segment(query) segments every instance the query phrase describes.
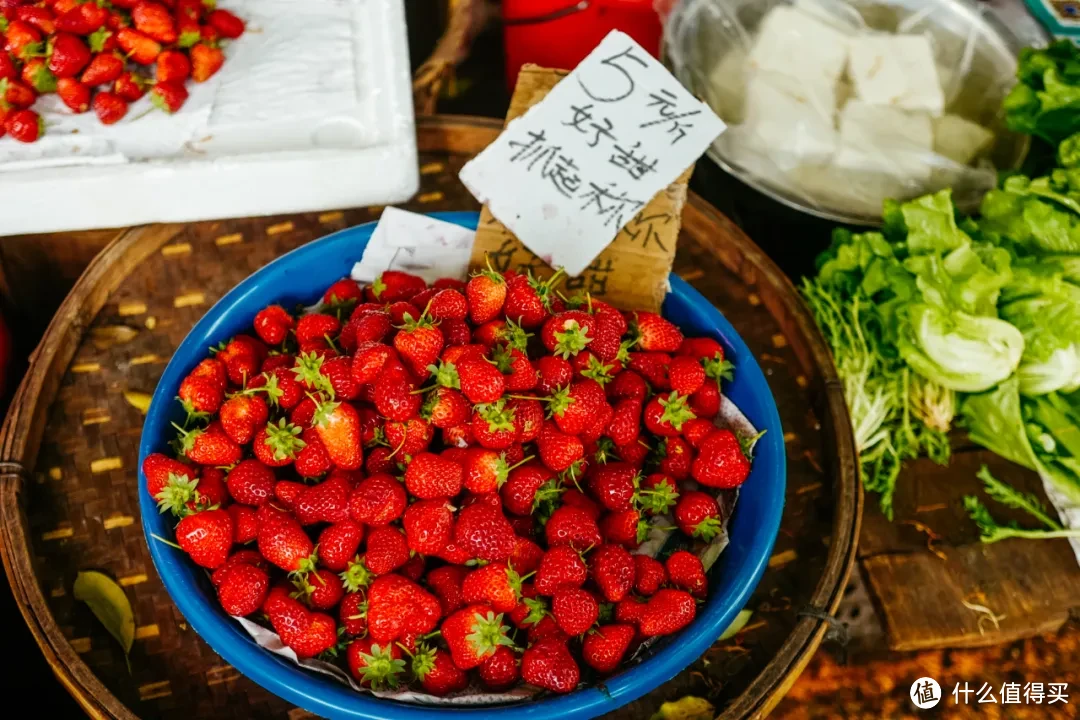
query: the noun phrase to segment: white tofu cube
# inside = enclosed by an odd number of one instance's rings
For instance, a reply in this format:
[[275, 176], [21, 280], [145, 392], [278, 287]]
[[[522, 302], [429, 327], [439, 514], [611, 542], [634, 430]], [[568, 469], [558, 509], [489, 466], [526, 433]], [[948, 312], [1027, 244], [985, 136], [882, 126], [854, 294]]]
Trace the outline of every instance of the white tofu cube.
[[841, 168], [883, 174], [896, 179], [908, 186], [915, 187], [928, 181], [932, 170], [933, 130], [930, 116], [926, 113], [906, 112], [894, 107], [870, 104], [860, 100], [851, 100], [844, 106], [839, 119], [839, 149], [836, 156], [836, 165]]
[[810, 14], [782, 4], [770, 11], [763, 20], [750, 54], [749, 64], [750, 70], [771, 72], [788, 76], [798, 83], [816, 89], [813, 99], [820, 114], [833, 113], [837, 107], [835, 89], [843, 73], [848, 57], [848, 36]]
[[950, 113], [934, 120], [934, 139], [933, 148], [935, 153], [946, 157], [961, 165], [968, 165], [977, 157], [989, 149], [994, 140], [994, 134], [984, 127], [959, 116]]
[[744, 106], [748, 77], [748, 52], [739, 46], [732, 46], [724, 55], [709, 74], [708, 84], [705, 93], [705, 98], [709, 105], [727, 124], [736, 124], [742, 122], [744, 115]]
[[770, 156], [781, 170], [804, 164], [814, 164], [828, 161], [836, 151], [837, 137], [832, 112], [824, 114], [818, 110], [814, 97], [814, 88], [803, 85], [793, 78], [769, 72], [760, 72], [752, 76], [747, 87], [744, 121], [740, 127], [740, 138], [752, 149]]
[[912, 111], [922, 111], [934, 116], [940, 116], [944, 110], [945, 100], [929, 39], [922, 35], [899, 35], [867, 34], [849, 40], [849, 54], [848, 73], [859, 99], [869, 104], [889, 106]]

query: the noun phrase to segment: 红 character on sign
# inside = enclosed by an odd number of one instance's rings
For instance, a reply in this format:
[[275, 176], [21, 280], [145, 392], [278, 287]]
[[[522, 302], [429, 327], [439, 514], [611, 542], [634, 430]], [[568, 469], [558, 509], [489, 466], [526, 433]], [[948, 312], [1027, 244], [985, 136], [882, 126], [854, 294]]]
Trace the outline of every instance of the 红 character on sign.
[[618, 144], [614, 145], [615, 151], [609, 158], [610, 163], [625, 170], [634, 180], [638, 180], [646, 174], [655, 171], [658, 160], [654, 159], [650, 162], [644, 154], [636, 155], [635, 151], [642, 145], [638, 140], [629, 149], [625, 149]]
[[[610, 119], [601, 116], [599, 123], [593, 120], [592, 110], [593, 104], [588, 104], [583, 106], [572, 105], [573, 117], [570, 121], [562, 121], [564, 126], [571, 127], [583, 134], [592, 134], [592, 138], [588, 145], [590, 147], [596, 147], [600, 142], [603, 136], [614, 142], [618, 140], [612, 132], [614, 126]], [[588, 121], [587, 127], [582, 125]]]
[[1069, 703], [1067, 692], [1068, 683], [1049, 683], [1047, 691], [1047, 705], [1059, 702], [1067, 704]]
[[579, 208], [583, 210], [595, 207], [597, 215], [605, 218], [605, 225], [615, 223], [616, 227], [622, 227], [626, 213], [635, 211], [643, 206], [643, 202], [627, 197], [627, 192], [623, 191], [617, 195], [612, 190], [590, 182], [590, 189], [580, 196], [587, 201]]
[[700, 109], [689, 111], [679, 112], [676, 101], [678, 97], [669, 90], [663, 89], [658, 93], [650, 93], [651, 102], [646, 107], [656, 107], [660, 118], [643, 123], [639, 127], [644, 128], [670, 122], [667, 133], [675, 136], [669, 144], [673, 145], [687, 135], [687, 128], [692, 128], [693, 124], [681, 122], [685, 119], [701, 113]]
[[1024, 687], [1024, 700], [1025, 704], [1042, 704], [1045, 696], [1044, 683], [1040, 682], [1027, 682]]
[[1021, 701], [1020, 697], [1021, 693], [1021, 685], [1017, 682], [1004, 682], [1000, 690], [1002, 704], [1019, 704]]
[[[954, 696], [954, 701], [958, 704], [968, 705], [970, 697], [975, 691], [970, 688], [968, 682], [964, 681], [962, 689], [960, 683], [957, 683], [952, 693]], [[961, 695], [963, 696], [961, 701]]]

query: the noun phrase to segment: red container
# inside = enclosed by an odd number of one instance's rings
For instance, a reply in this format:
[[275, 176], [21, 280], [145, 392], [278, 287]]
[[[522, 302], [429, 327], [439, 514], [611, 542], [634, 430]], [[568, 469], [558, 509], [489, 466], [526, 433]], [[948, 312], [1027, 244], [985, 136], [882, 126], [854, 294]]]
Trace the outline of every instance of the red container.
[[658, 56], [661, 36], [661, 21], [654, 7], [654, 0], [565, 0], [503, 0], [504, 39], [508, 87], [513, 90], [521, 65], [531, 62], [549, 68], [572, 69], [591, 52], [611, 30], [618, 29], [628, 34], [654, 57]]

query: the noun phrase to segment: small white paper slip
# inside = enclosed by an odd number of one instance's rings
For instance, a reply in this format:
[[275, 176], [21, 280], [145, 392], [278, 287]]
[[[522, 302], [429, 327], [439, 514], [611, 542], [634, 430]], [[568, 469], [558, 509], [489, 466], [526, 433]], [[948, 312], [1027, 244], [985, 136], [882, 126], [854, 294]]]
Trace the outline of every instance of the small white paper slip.
[[421, 277], [429, 284], [440, 278], [450, 277], [465, 280], [476, 231], [445, 221], [393, 207], [386, 207], [364, 251], [361, 260], [354, 265], [351, 274], [352, 280], [363, 283], [371, 283], [386, 270], [405, 271]]
[[529, 249], [554, 268], [562, 266], [570, 276], [579, 275], [650, 200], [691, 165], [726, 127], [707, 105], [697, 100], [658, 62], [625, 33], [613, 31], [540, 102], [509, 124], [499, 137], [461, 170], [459, 177], [472, 194]]

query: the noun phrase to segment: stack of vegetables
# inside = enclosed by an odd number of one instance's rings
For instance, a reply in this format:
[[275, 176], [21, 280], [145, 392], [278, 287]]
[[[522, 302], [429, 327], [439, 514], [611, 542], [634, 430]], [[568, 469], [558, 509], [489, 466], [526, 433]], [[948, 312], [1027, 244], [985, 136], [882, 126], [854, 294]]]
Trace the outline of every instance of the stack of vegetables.
[[[891, 518], [893, 494], [903, 461], [925, 455], [942, 464], [950, 459], [949, 429], [961, 424], [975, 443], [1038, 473], [1061, 502], [1080, 503], [1080, 50], [1067, 41], [1042, 50], [1026, 49], [1020, 57], [1019, 83], [1005, 101], [1007, 124], [1057, 148], [1054, 166], [1038, 177], [1010, 176], [984, 198], [979, 219], [958, 215], [948, 190], [903, 203], [886, 201], [882, 230], [859, 233], [836, 229], [831, 247], [818, 258], [818, 275], [804, 282], [803, 292], [831, 347], [846, 390], [866, 488], [880, 494], [881, 509]], [[980, 474], [991, 498], [1030, 511], [1045, 527], [1037, 531], [999, 526], [977, 498], [966, 498], [968, 510], [988, 541], [1014, 536], [1080, 536], [1080, 531], [1063, 529], [1033, 497], [1019, 493], [986, 472]]]

